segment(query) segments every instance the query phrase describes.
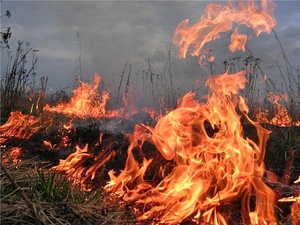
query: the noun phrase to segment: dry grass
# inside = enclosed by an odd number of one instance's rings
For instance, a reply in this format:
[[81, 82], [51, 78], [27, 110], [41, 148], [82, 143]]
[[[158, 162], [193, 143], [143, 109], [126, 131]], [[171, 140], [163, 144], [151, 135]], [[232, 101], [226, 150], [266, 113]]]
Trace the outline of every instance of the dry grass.
[[[44, 170], [46, 175], [50, 170], [44, 169], [48, 162], [36, 162], [35, 159], [29, 160], [22, 160], [12, 163], [12, 159], [8, 159], [8, 163], [1, 164], [1, 218], [1, 224], [12, 225], [23, 224], [69, 224], [75, 225], [83, 224], [87, 225], [98, 224], [136, 224], [136, 219], [128, 205], [98, 189], [88, 192], [82, 190], [68, 182], [62, 185], [68, 188], [56, 187], [53, 188], [51, 195], [61, 190], [60, 195], [53, 198], [45, 198], [42, 188], [37, 189], [37, 180], [39, 180], [38, 170]], [[65, 177], [55, 175], [53, 181], [62, 184], [61, 179], [65, 179]], [[6, 156], [2, 155], [2, 159]]]

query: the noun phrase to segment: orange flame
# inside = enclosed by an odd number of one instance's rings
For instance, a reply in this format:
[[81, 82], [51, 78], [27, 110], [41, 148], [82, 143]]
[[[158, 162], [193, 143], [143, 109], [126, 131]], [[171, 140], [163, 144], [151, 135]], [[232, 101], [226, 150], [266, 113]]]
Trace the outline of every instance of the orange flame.
[[47, 104], [44, 108], [44, 111], [47, 111], [64, 114], [68, 116], [82, 118], [82, 119], [91, 118], [103, 118], [122, 117], [127, 118], [136, 113], [137, 113], [137, 109], [131, 104], [128, 104], [128, 95], [125, 99], [125, 95], [123, 98], [124, 105], [123, 108], [112, 110], [105, 109], [109, 98], [109, 93], [106, 91], [99, 92], [98, 88], [101, 81], [101, 77], [96, 73], [94, 75], [94, 80], [93, 84], [89, 84], [84, 82], [80, 82], [80, 85], [77, 89], [73, 90], [73, 95], [69, 102], [65, 103], [59, 103], [57, 106], [51, 107]]
[[275, 126], [283, 127], [300, 126], [300, 121], [297, 121], [293, 122], [293, 120], [288, 111], [284, 106], [279, 103], [280, 100], [287, 100], [288, 96], [286, 94], [282, 94], [276, 95], [274, 93], [270, 92], [269, 94], [269, 98], [272, 103], [273, 103], [275, 114], [270, 120], [268, 119], [269, 111], [267, 110], [263, 111], [263, 110], [259, 108], [257, 113], [254, 115], [258, 122], [261, 123], [268, 123]]
[[23, 150], [19, 147], [12, 147], [9, 152], [8, 156], [7, 156], [3, 154], [2, 155], [1, 159], [3, 163], [7, 163], [11, 162], [15, 164], [16, 164], [20, 161], [22, 161], [18, 158], [21, 156], [21, 150]]
[[109, 93], [103, 90], [102, 95], [99, 94], [98, 89], [101, 79], [99, 75], [95, 73], [94, 78], [94, 84], [89, 84], [81, 81], [81, 85], [77, 89], [73, 90], [73, 96], [69, 103], [60, 103], [55, 107], [51, 107], [48, 105], [45, 106], [44, 110], [74, 116], [81, 118], [95, 117], [96, 118], [102, 117], [105, 115], [106, 111], [105, 107], [106, 103], [109, 98]]
[[270, 124], [282, 127], [288, 127], [292, 125], [292, 119], [289, 114], [287, 109], [280, 105], [278, 101], [280, 100], [287, 99], [287, 95], [275, 95], [274, 93], [270, 93], [269, 97], [273, 102], [275, 110], [275, 116], [270, 120]]
[[258, 122], [262, 124], [267, 123], [269, 123], [268, 116], [269, 113], [268, 110], [262, 111], [261, 107], [260, 109], [259, 107], [257, 114], [256, 112], [254, 116]]
[[[73, 182], [77, 184], [81, 182], [83, 180], [82, 179], [81, 175], [84, 169], [82, 166], [83, 159], [87, 158], [91, 158], [90, 154], [88, 152], [88, 145], [84, 145], [86, 146], [82, 149], [77, 145], [76, 147], [76, 151], [67, 157], [65, 160], [61, 159], [60, 160], [59, 165], [56, 166], [52, 168], [58, 171], [65, 171], [67, 176], [68, 175], [71, 179], [72, 177]], [[80, 164], [80, 166], [77, 165]]]
[[9, 118], [6, 123], [1, 126], [0, 129], [1, 134], [0, 137], [0, 142], [3, 142], [2, 143], [6, 140], [11, 137], [14, 137], [22, 139], [26, 139], [28, 138], [38, 131], [42, 126], [41, 121], [41, 117], [36, 118], [32, 115], [24, 115], [19, 111], [14, 111], [16, 112], [11, 112], [11, 114]]
[[233, 52], [240, 50], [245, 51], [245, 47], [247, 39], [247, 35], [243, 35], [239, 34], [237, 29], [235, 29], [234, 33], [231, 34], [231, 44], [228, 46], [230, 51]]
[[[293, 202], [290, 208], [291, 210], [290, 216], [291, 223], [292, 225], [296, 225], [299, 224], [300, 218], [300, 191], [298, 191], [298, 192], [295, 196], [285, 197], [282, 198], [277, 201], [282, 202]], [[293, 182], [296, 184], [300, 182], [300, 175], [299, 178], [295, 181]]]
[[[122, 196], [125, 200], [130, 201], [135, 200], [139, 203], [153, 206], [140, 217], [141, 220], [156, 218], [162, 223], [177, 224], [189, 216], [193, 216], [195, 221], [201, 221], [211, 224], [228, 224], [219, 206], [223, 204], [229, 204], [240, 198], [244, 224], [277, 224], [274, 215], [274, 206], [275, 196], [272, 190], [263, 183], [264, 167], [263, 160], [267, 141], [270, 132], [251, 120], [247, 115], [248, 109], [244, 99], [238, 96], [238, 91], [246, 86], [245, 71], [230, 75], [226, 73], [217, 77], [211, 77], [206, 83], [210, 90], [207, 103], [201, 105], [195, 98], [195, 94], [190, 92], [179, 101], [177, 109], [171, 112], [161, 119], [154, 128], [147, 127], [151, 134], [137, 130], [131, 137], [131, 144], [128, 149], [128, 156], [125, 169], [116, 177], [113, 170], [109, 172], [111, 180], [104, 188]], [[140, 164], [133, 158], [132, 149], [139, 146], [146, 140], [150, 140], [167, 160], [173, 160], [176, 164], [171, 173], [166, 175], [157, 186], [153, 186], [143, 180], [143, 176], [151, 161], [146, 159]], [[243, 132], [240, 117], [236, 111], [237, 105], [248, 120], [256, 127], [259, 140], [258, 145], [249, 139], [243, 137]], [[205, 126], [207, 122], [217, 131], [211, 136], [207, 133]], [[250, 211], [250, 198], [253, 194], [256, 198], [255, 211]]]
[[[77, 144], [76, 151], [68, 156], [65, 160], [61, 159], [60, 158], [58, 166], [52, 167], [53, 170], [65, 172], [68, 178], [75, 184], [80, 186], [84, 190], [88, 190], [86, 181], [94, 179], [99, 168], [100, 168], [115, 155], [115, 151], [111, 150], [110, 152], [104, 151], [96, 156], [95, 156], [89, 151], [87, 143], [82, 149]], [[87, 159], [91, 159], [96, 162], [88, 168], [84, 168], [84, 163]], [[99, 143], [101, 143], [103, 135], [102, 132], [99, 137]]]
[[[155, 127], [136, 125], [134, 133], [128, 136], [130, 144], [127, 150], [127, 158], [124, 169], [117, 174], [114, 170], [109, 171], [110, 180], [104, 188], [122, 197], [127, 201], [134, 201], [145, 206], [145, 211], [138, 217], [141, 221], [150, 219], [159, 223], [178, 224], [188, 217], [198, 224], [217, 224], [224, 225], [229, 223], [226, 210], [219, 206], [240, 203], [243, 224], [278, 224], [274, 215], [275, 193], [262, 181], [265, 173], [264, 160], [266, 144], [271, 132], [252, 120], [248, 117], [249, 110], [245, 99], [239, 95], [239, 91], [245, 88], [246, 80], [246, 70], [233, 74], [225, 73], [221, 75], [210, 77], [206, 83], [209, 89], [206, 103], [201, 103], [195, 99], [196, 94], [191, 92], [179, 99], [177, 108], [159, 119]], [[213, 62], [215, 57], [210, 55], [210, 50], [203, 50], [205, 44], [218, 38], [220, 33], [232, 30], [234, 23], [247, 26], [253, 29], [258, 36], [261, 32], [269, 33], [276, 23], [271, 15], [275, 6], [273, 3], [264, 0], [261, 4], [261, 8], [257, 7], [252, 0], [239, 2], [235, 4], [229, 0], [227, 7], [212, 3], [206, 8], [206, 13], [195, 26], [188, 27], [188, 20], [183, 21], [177, 28], [174, 37], [174, 42], [181, 47], [180, 54], [184, 58], [190, 47], [194, 47], [193, 55], [200, 55], [200, 60], [208, 56], [208, 62]], [[55, 107], [46, 106], [44, 110], [83, 118], [92, 117], [106, 117], [126, 114], [125, 109], [108, 113], [105, 107], [109, 96], [107, 92], [97, 93], [101, 77], [95, 73], [94, 81], [92, 85], [81, 82], [81, 86], [73, 91], [74, 95], [69, 103], [59, 105]], [[82, 148], [77, 145], [76, 151], [63, 160], [53, 169], [65, 172], [75, 183], [86, 187], [83, 183], [89, 179], [93, 180], [98, 170], [115, 155], [115, 150], [102, 151], [98, 156], [89, 151], [87, 144]], [[153, 143], [163, 158], [175, 165], [169, 173], [164, 168], [160, 168], [161, 179], [157, 185], [144, 179], [146, 171], [154, 160], [145, 158], [142, 148], [145, 141]], [[20, 138], [27, 138], [40, 128], [39, 120], [35, 120], [29, 116], [25, 121], [32, 121], [24, 125], [14, 124], [21, 119], [11, 118], [0, 130], [6, 132], [4, 136], [16, 136]], [[236, 28], [231, 37], [229, 48], [232, 52], [239, 50], [245, 51], [247, 36], [239, 34]], [[256, 129], [258, 138], [258, 144], [251, 140], [244, 135], [240, 117], [246, 118]], [[138, 161], [132, 153], [138, 148], [142, 160]], [[293, 201], [298, 202], [293, 209], [295, 213], [299, 208], [299, 197], [293, 197]], [[94, 160], [94, 164], [87, 169], [83, 164], [88, 160]], [[68, 141], [67, 137], [61, 141], [62, 146], [67, 146]], [[51, 142], [45, 140], [44, 145], [53, 149]], [[145, 108], [145, 112], [150, 111], [155, 119], [155, 112]], [[24, 116], [15, 112], [16, 116], [24, 120]], [[99, 143], [103, 142], [103, 134], [99, 135]], [[287, 125], [291, 123], [288, 117], [284, 116]], [[280, 109], [278, 105], [278, 99], [273, 102]], [[72, 127], [64, 125], [64, 130]], [[124, 98], [125, 105], [128, 99]]]
[[[256, 5], [254, 0], [250, 0], [248, 1], [237, 1], [239, 2], [228, 1], [228, 4], [224, 6], [213, 3], [208, 5], [206, 9], [206, 14], [202, 16], [196, 24], [191, 26], [189, 24], [189, 20], [187, 19], [181, 22], [176, 29], [173, 38], [173, 43], [179, 46], [179, 57], [185, 58], [187, 53], [190, 48], [194, 49], [191, 53], [192, 56], [200, 56], [199, 63], [201, 65], [201, 61], [203, 57], [203, 49], [206, 44], [219, 38], [221, 33], [231, 31], [233, 28], [233, 24], [244, 25], [254, 30], [257, 36], [263, 32], [270, 33], [272, 29], [276, 24], [276, 20], [272, 16], [275, 5], [272, 1], [265, 0], [261, 1], [261, 8]], [[244, 36], [238, 36], [242, 45], [246, 41]], [[237, 36], [232, 36], [233, 40], [237, 38]], [[230, 45], [231, 50], [236, 48]]]

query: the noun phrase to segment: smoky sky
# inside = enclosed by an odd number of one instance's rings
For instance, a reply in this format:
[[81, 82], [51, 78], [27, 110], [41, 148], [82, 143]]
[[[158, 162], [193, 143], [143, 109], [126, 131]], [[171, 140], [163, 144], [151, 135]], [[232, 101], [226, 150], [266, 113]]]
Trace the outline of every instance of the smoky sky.
[[[11, 27], [12, 37], [9, 41], [12, 56], [18, 40], [30, 42], [31, 47], [39, 51], [34, 53], [39, 61], [36, 70], [38, 76], [48, 76], [50, 88], [54, 90], [72, 86], [76, 76], [79, 72], [79, 55], [81, 57], [81, 66], [84, 81], [91, 81], [95, 72], [100, 74], [106, 84], [112, 88], [116, 87], [125, 64], [130, 63], [133, 73], [149, 68], [147, 62], [151, 61], [151, 65], [158, 73], [162, 73], [168, 55], [167, 48], [172, 42], [174, 32], [179, 23], [185, 19], [190, 19], [191, 24], [195, 23], [203, 14], [207, 5], [213, 1], [1, 1], [1, 16], [8, 9], [11, 13], [11, 18], [1, 17], [1, 27]], [[273, 12], [278, 25], [274, 29], [292, 65], [299, 66], [300, 34], [300, 1], [273, 1], [277, 6]], [[185, 59], [178, 59], [177, 54], [177, 49], [175, 45], [172, 51], [173, 72], [175, 83], [185, 89], [193, 86], [195, 81], [208, 71], [197, 64], [199, 58], [190, 56]], [[262, 59], [262, 66], [267, 73], [275, 59], [279, 61], [281, 52], [278, 42], [273, 33], [269, 34], [264, 33], [258, 38], [247, 28], [251, 37], [248, 41], [248, 47], [256, 57]], [[216, 55], [216, 63], [220, 63], [233, 56], [223, 49], [230, 38], [223, 34], [224, 38], [210, 45]], [[7, 50], [2, 50], [1, 55], [1, 73], [4, 74], [7, 61]], [[225, 1], [213, 2], [225, 5]], [[246, 53], [240, 52], [235, 54], [242, 56]], [[269, 71], [274, 74], [274, 69]], [[81, 46], [81, 55], [79, 46]]]

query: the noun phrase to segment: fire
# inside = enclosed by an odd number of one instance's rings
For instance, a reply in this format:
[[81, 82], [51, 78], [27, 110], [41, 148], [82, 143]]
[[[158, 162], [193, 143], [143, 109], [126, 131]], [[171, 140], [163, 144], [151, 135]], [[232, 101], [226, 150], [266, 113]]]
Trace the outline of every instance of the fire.
[[[228, 1], [228, 4], [224, 6], [214, 3], [208, 5], [206, 9], [206, 14], [202, 16], [196, 24], [190, 26], [188, 18], [181, 22], [175, 30], [173, 41], [176, 45], [180, 47], [179, 52], [179, 57], [184, 58], [191, 47], [194, 49], [191, 53], [192, 56], [199, 56], [199, 63], [201, 66], [204, 53], [203, 49], [206, 44], [220, 38], [220, 34], [226, 32], [233, 30], [233, 26], [234, 24], [246, 26], [254, 30], [254, 31], [257, 36], [263, 32], [265, 32], [269, 34], [276, 24], [276, 21], [273, 17], [273, 12], [275, 5], [272, 1], [262, 0], [260, 8], [256, 5], [254, 0], [250, 0], [248, 1]], [[238, 34], [236, 29], [235, 31], [231, 36], [231, 43], [228, 48], [232, 51], [239, 50], [243, 50], [248, 36]]]
[[[292, 202], [291, 209], [291, 214], [290, 212], [291, 218], [291, 224], [293, 225], [297, 225], [299, 223], [300, 219], [300, 191], [298, 191], [298, 195], [296, 196], [284, 197], [278, 200], [280, 202]], [[294, 181], [295, 185], [296, 184], [300, 182], [300, 176], [299, 176], [298, 180]]]
[[277, 95], [271, 92], [269, 94], [269, 98], [272, 103], [273, 103], [274, 109], [274, 116], [269, 120], [268, 118], [269, 114], [268, 110], [263, 111], [263, 110], [259, 108], [257, 114], [256, 112], [255, 117], [259, 123], [268, 123], [275, 126], [283, 127], [300, 126], [300, 121], [297, 121], [293, 122], [293, 120], [288, 111], [283, 105], [278, 102], [282, 100], [287, 100], [288, 96], [285, 94], [281, 94]]
[[[280, 126], [291, 126], [292, 121], [287, 112], [278, 102], [281, 98], [273, 95], [276, 115], [271, 121], [267, 120], [268, 112], [262, 112], [256, 116], [258, 123], [250, 118], [246, 99], [239, 95], [240, 90], [244, 89], [247, 82], [245, 70], [230, 75], [228, 71], [223, 74], [211, 77], [205, 82], [209, 90], [205, 103], [200, 103], [193, 92], [188, 93], [178, 100], [177, 108], [165, 114], [146, 107], [141, 109], [157, 122], [155, 126], [145, 125], [136, 125], [132, 134], [126, 134], [129, 143], [125, 165], [121, 171], [110, 170], [108, 173], [110, 180], [104, 187], [105, 191], [113, 193], [121, 197], [127, 202], [137, 202], [135, 210], [140, 221], [148, 220], [162, 224], [179, 224], [188, 218], [198, 224], [230, 224], [231, 204], [239, 205], [241, 212], [241, 224], [277, 224], [274, 208], [277, 199], [272, 189], [265, 184], [264, 177], [267, 173], [268, 181], [272, 180], [272, 173], [265, 170], [264, 159], [267, 141], [271, 132], [260, 125], [261, 121]], [[253, 29], [257, 36], [263, 32], [270, 33], [276, 22], [272, 16], [275, 5], [268, 1], [261, 1], [261, 7], [256, 6], [253, 0], [236, 2], [229, 1], [227, 5], [211, 4], [206, 8], [206, 13], [194, 26], [189, 26], [189, 20], [181, 21], [174, 34], [174, 43], [180, 47], [179, 55], [184, 58], [190, 48], [195, 48], [191, 54], [199, 56], [200, 62], [205, 58], [212, 64], [216, 57], [210, 55], [211, 50], [204, 50], [206, 43], [219, 38], [222, 32], [231, 32], [231, 42], [228, 47], [231, 52], [246, 50], [247, 35], [240, 34], [237, 28], [232, 32], [234, 24], [243, 25]], [[138, 111], [127, 105], [129, 99], [124, 97], [124, 109], [110, 111], [105, 108], [110, 95], [105, 91], [99, 92], [100, 76], [95, 74], [93, 84], [81, 82], [79, 87], [73, 91], [73, 96], [69, 103], [61, 103], [53, 107], [46, 105], [44, 111], [64, 114], [71, 117], [88, 118], [106, 118], [129, 115]], [[64, 159], [60, 159], [59, 164], [51, 169], [64, 172], [76, 185], [80, 185], [85, 190], [89, 190], [86, 184], [95, 178], [103, 166], [117, 154], [112, 142], [108, 145], [103, 144], [103, 133], [100, 133], [98, 142], [93, 146], [77, 144], [72, 154]], [[28, 138], [42, 127], [41, 117], [35, 118], [31, 115], [23, 115], [19, 112], [13, 112], [7, 123], [0, 127], [3, 140], [8, 137]], [[162, 164], [159, 170], [159, 180], [146, 180], [146, 174], [154, 162], [154, 158], [147, 158], [143, 148], [146, 142], [151, 143], [163, 158], [173, 166], [167, 170]], [[44, 139], [42, 144], [53, 151], [68, 147], [72, 148], [68, 135], [63, 135], [58, 146]], [[243, 131], [242, 118], [256, 128], [258, 142], [256, 142], [245, 136]], [[292, 212], [299, 213], [299, 195], [279, 200], [282, 201], [294, 201]], [[72, 132], [76, 129], [70, 124], [61, 125], [63, 130]], [[11, 157], [18, 157], [21, 149], [17, 147], [12, 149]], [[144, 209], [139, 211], [140, 205]], [[291, 162], [288, 168], [293, 167]], [[300, 178], [295, 183], [300, 183]], [[274, 175], [273, 180], [278, 179]]]
[[[76, 149], [76, 151], [68, 156], [67, 159], [64, 160], [60, 159], [59, 165], [52, 168], [58, 171], [65, 171], [68, 176], [72, 179], [74, 183], [78, 183], [78, 182], [82, 181], [81, 175], [83, 168], [81, 165], [83, 161], [83, 159], [88, 158], [86, 157], [91, 158], [90, 154], [88, 152], [88, 147], [86, 144], [82, 150], [77, 144]], [[80, 164], [80, 166], [77, 165]]]
[[2, 154], [2, 155], [1, 159], [3, 163], [7, 163], [12, 162], [13, 164], [17, 164], [20, 160], [21, 161], [19, 158], [21, 155], [21, 150], [23, 150], [19, 147], [12, 147], [9, 152], [8, 156]]
[[[274, 213], [275, 196], [272, 190], [263, 182], [264, 168], [263, 160], [267, 141], [270, 132], [251, 120], [248, 116], [248, 108], [243, 98], [237, 95], [239, 90], [245, 87], [245, 71], [234, 74], [226, 73], [217, 77], [211, 77], [206, 83], [210, 90], [206, 104], [200, 104], [195, 98], [195, 94], [190, 92], [179, 101], [177, 109], [160, 119], [154, 128], [146, 127], [150, 132], [136, 131], [131, 139], [131, 144], [128, 150], [128, 157], [124, 170], [116, 177], [113, 171], [109, 172], [111, 180], [104, 188], [120, 195], [127, 201], [137, 200], [138, 203], [152, 207], [140, 216], [140, 220], [157, 219], [163, 223], [178, 224], [191, 215], [195, 221], [211, 224], [228, 224], [223, 214], [220, 205], [229, 204], [239, 200], [242, 208], [243, 220], [244, 224], [276, 224]], [[165, 175], [160, 183], [154, 186], [144, 181], [143, 176], [151, 161], [144, 158], [141, 163], [137, 163], [133, 156], [132, 151], [135, 147], [140, 147], [145, 140], [152, 142], [165, 159], [174, 161], [175, 165], [171, 173]], [[258, 146], [252, 140], [243, 137], [243, 130], [240, 120], [241, 116], [236, 111], [237, 106], [247, 119], [256, 127], [259, 140]], [[255, 211], [250, 210], [250, 196], [256, 196]], [[207, 123], [216, 131], [213, 135], [209, 135], [206, 130]]]
[[268, 110], [262, 111], [260, 107], [258, 110], [258, 111], [254, 116], [258, 122], [262, 124], [267, 123], [269, 123], [268, 116], [269, 113]]
[[236, 50], [240, 50], [245, 51], [245, 47], [247, 39], [247, 35], [245, 35], [239, 34], [237, 29], [235, 29], [234, 33], [231, 34], [231, 44], [228, 46], [230, 51], [233, 52], [238, 51]]
[[[55, 106], [51, 107], [47, 104], [44, 108], [44, 111], [63, 114], [73, 118], [75, 117], [83, 119], [90, 118], [94, 118], [98, 119], [109, 118], [117, 117], [128, 118], [138, 112], [137, 108], [128, 103], [129, 99], [127, 95], [126, 99], [124, 95], [123, 99], [124, 107], [114, 110], [110, 110], [106, 108], [109, 97], [109, 92], [105, 91], [99, 92], [99, 85], [101, 81], [101, 77], [96, 73], [94, 75], [94, 82], [91, 84], [81, 81], [80, 86], [73, 90], [73, 95], [69, 102], [66, 103], [62, 102]], [[149, 110], [146, 112], [150, 112]]]
[[[109, 171], [111, 181], [105, 186], [106, 190], [111, 191], [121, 196], [127, 201], [135, 201], [144, 205], [144, 209], [148, 209], [140, 215], [139, 220], [157, 220], [161, 223], [178, 224], [188, 217], [192, 217], [196, 223], [207, 224], [227, 224], [228, 220], [220, 206], [230, 204], [237, 201], [241, 204], [242, 216], [242, 223], [247, 224], [277, 224], [274, 214], [275, 194], [263, 181], [265, 170], [263, 161], [266, 149], [266, 145], [270, 132], [262, 127], [259, 123], [252, 121], [248, 115], [249, 110], [243, 97], [238, 95], [240, 89], [244, 89], [247, 81], [245, 77], [246, 71], [233, 74], [224, 74], [209, 78], [206, 83], [209, 89], [207, 102], [202, 104], [195, 99], [195, 94], [191, 92], [185, 95], [178, 103], [178, 107], [159, 120], [154, 128], [145, 125], [146, 131], [137, 126], [135, 132], [130, 139], [131, 143], [128, 149], [128, 157], [124, 169], [117, 177], [115, 171]], [[205, 57], [211, 64], [216, 57], [210, 55], [211, 50], [203, 50], [205, 45], [209, 42], [220, 38], [220, 33], [231, 31], [234, 23], [252, 28], [257, 36], [263, 32], [270, 33], [276, 22], [272, 16], [273, 10], [275, 6], [272, 2], [262, 1], [260, 8], [255, 5], [254, 1], [240, 1], [236, 4], [230, 0], [227, 5], [211, 4], [207, 6], [206, 12], [195, 25], [189, 27], [189, 19], [182, 21], [175, 30], [173, 41], [179, 48], [179, 56], [185, 58], [189, 49], [193, 47], [192, 56], [199, 56], [199, 65]], [[141, 146], [144, 141], [152, 142], [165, 159], [174, 162], [175, 166], [170, 173], [162, 173], [162, 179], [160, 183], [155, 185], [145, 181], [144, 176], [152, 160], [144, 158], [139, 164], [135, 159], [132, 152], [136, 148], [141, 150]], [[243, 115], [256, 128], [258, 137], [258, 144], [244, 136], [240, 120]], [[231, 34], [231, 43], [228, 48], [232, 51], [241, 50], [245, 51], [247, 36], [239, 34], [237, 29]], [[215, 132], [208, 134], [207, 126], [211, 127]], [[255, 197], [254, 209], [250, 203], [250, 199]], [[238, 108], [242, 114], [237, 113], [236, 108]]]
[[[71, 154], [65, 159], [60, 159], [57, 166], [52, 167], [53, 170], [60, 171], [64, 172], [73, 183], [80, 186], [84, 190], [88, 191], [89, 190], [87, 185], [88, 181], [94, 179], [98, 170], [115, 155], [115, 151], [112, 149], [108, 149], [112, 146], [107, 146], [101, 150], [99, 154], [93, 153], [87, 144], [82, 148], [77, 144], [75, 148], [75, 152]], [[99, 137], [99, 141], [96, 143], [94, 147], [98, 147], [102, 144], [103, 134], [102, 132]], [[89, 168], [86, 168], [84, 165], [88, 159], [90, 163], [93, 162]]]
[[270, 98], [273, 102], [275, 109], [275, 116], [270, 120], [270, 124], [280, 126], [282, 127], [291, 126], [292, 122], [292, 118], [289, 115], [287, 109], [280, 105], [278, 101], [281, 100], [286, 99], [287, 97], [287, 95], [275, 95], [272, 93], [270, 93]]
[[109, 98], [109, 92], [103, 91], [101, 95], [98, 91], [98, 89], [101, 79], [99, 75], [95, 73], [94, 78], [94, 84], [89, 84], [82, 81], [78, 88], [73, 91], [73, 96], [70, 101], [71, 102], [65, 103], [61, 103], [54, 107], [51, 107], [48, 105], [45, 106], [44, 110], [47, 111], [66, 114], [67, 115], [82, 118], [94, 117], [97, 118], [103, 117], [106, 113], [106, 108], [105, 110], [106, 103]]
[[[27, 139], [35, 133], [42, 127], [42, 122], [41, 124], [42, 119], [41, 117], [37, 117], [37, 118], [32, 115], [24, 115], [19, 111], [14, 111], [16, 112], [11, 112], [11, 114], [9, 118], [6, 123], [1, 126], [0, 127], [0, 131], [1, 133], [0, 138], [0, 142], [3, 142], [2, 143], [6, 140], [11, 137], [14, 137], [22, 139]], [[48, 122], [51, 123], [51, 118], [49, 118]]]

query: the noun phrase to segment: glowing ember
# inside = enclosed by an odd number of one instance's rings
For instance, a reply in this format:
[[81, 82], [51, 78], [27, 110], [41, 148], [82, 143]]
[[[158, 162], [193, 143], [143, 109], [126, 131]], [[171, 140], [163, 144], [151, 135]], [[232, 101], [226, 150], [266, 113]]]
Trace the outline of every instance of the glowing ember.
[[[272, 15], [275, 5], [270, 1], [265, 0], [261, 1], [261, 7], [258, 7], [253, 0], [247, 1], [228, 1], [228, 4], [224, 6], [214, 3], [208, 5], [206, 9], [206, 14], [202, 16], [198, 22], [190, 27], [188, 18], [181, 22], [176, 29], [173, 40], [176, 45], [180, 47], [179, 52], [179, 57], [185, 58], [187, 53], [190, 48], [194, 49], [191, 53], [192, 56], [200, 56], [199, 62], [200, 66], [203, 58], [203, 47], [209, 42], [220, 38], [221, 33], [233, 30], [233, 24], [244, 25], [253, 29], [257, 36], [263, 32], [270, 33], [276, 24], [276, 22]], [[229, 47], [231, 51], [240, 49], [244, 51], [244, 46], [247, 38], [238, 34], [236, 29], [231, 38], [232, 42], [235, 41]]]
[[[123, 196], [125, 200], [130, 201], [135, 200], [139, 203], [153, 206], [138, 218], [142, 220], [153, 218], [163, 223], [177, 224], [189, 216], [193, 216], [195, 221], [203, 221], [210, 224], [228, 224], [219, 206], [240, 200], [244, 224], [256, 222], [267, 224], [277, 224], [274, 215], [274, 192], [264, 184], [262, 178], [264, 174], [264, 165], [263, 161], [266, 143], [270, 132], [251, 120], [247, 115], [248, 109], [243, 98], [238, 96], [238, 90], [245, 87], [245, 71], [231, 75], [225, 74], [211, 78], [206, 82], [210, 90], [207, 103], [201, 104], [195, 100], [195, 94], [189, 93], [183, 97], [179, 103], [178, 108], [159, 120], [155, 128], [147, 127], [150, 133], [135, 133], [128, 151], [128, 157], [125, 168], [119, 176], [115, 176], [113, 170], [109, 174], [112, 180], [106, 185], [106, 189]], [[143, 180], [143, 176], [151, 160], [144, 159], [141, 164], [136, 163], [131, 150], [147, 139], [152, 141], [163, 156], [168, 160], [173, 160], [176, 164], [171, 173], [165, 176], [157, 186], [152, 186]], [[249, 139], [243, 137], [242, 127], [239, 116], [235, 109], [238, 106], [248, 120], [256, 127], [259, 140], [258, 146]], [[205, 126], [205, 121], [218, 130], [211, 138], [207, 133]], [[255, 211], [250, 211], [250, 196], [256, 196]]]
[[268, 110], [264, 111], [261, 110], [261, 108], [259, 108], [258, 111], [254, 116], [259, 123], [263, 124], [265, 123], [269, 123], [268, 116], [269, 113]]

